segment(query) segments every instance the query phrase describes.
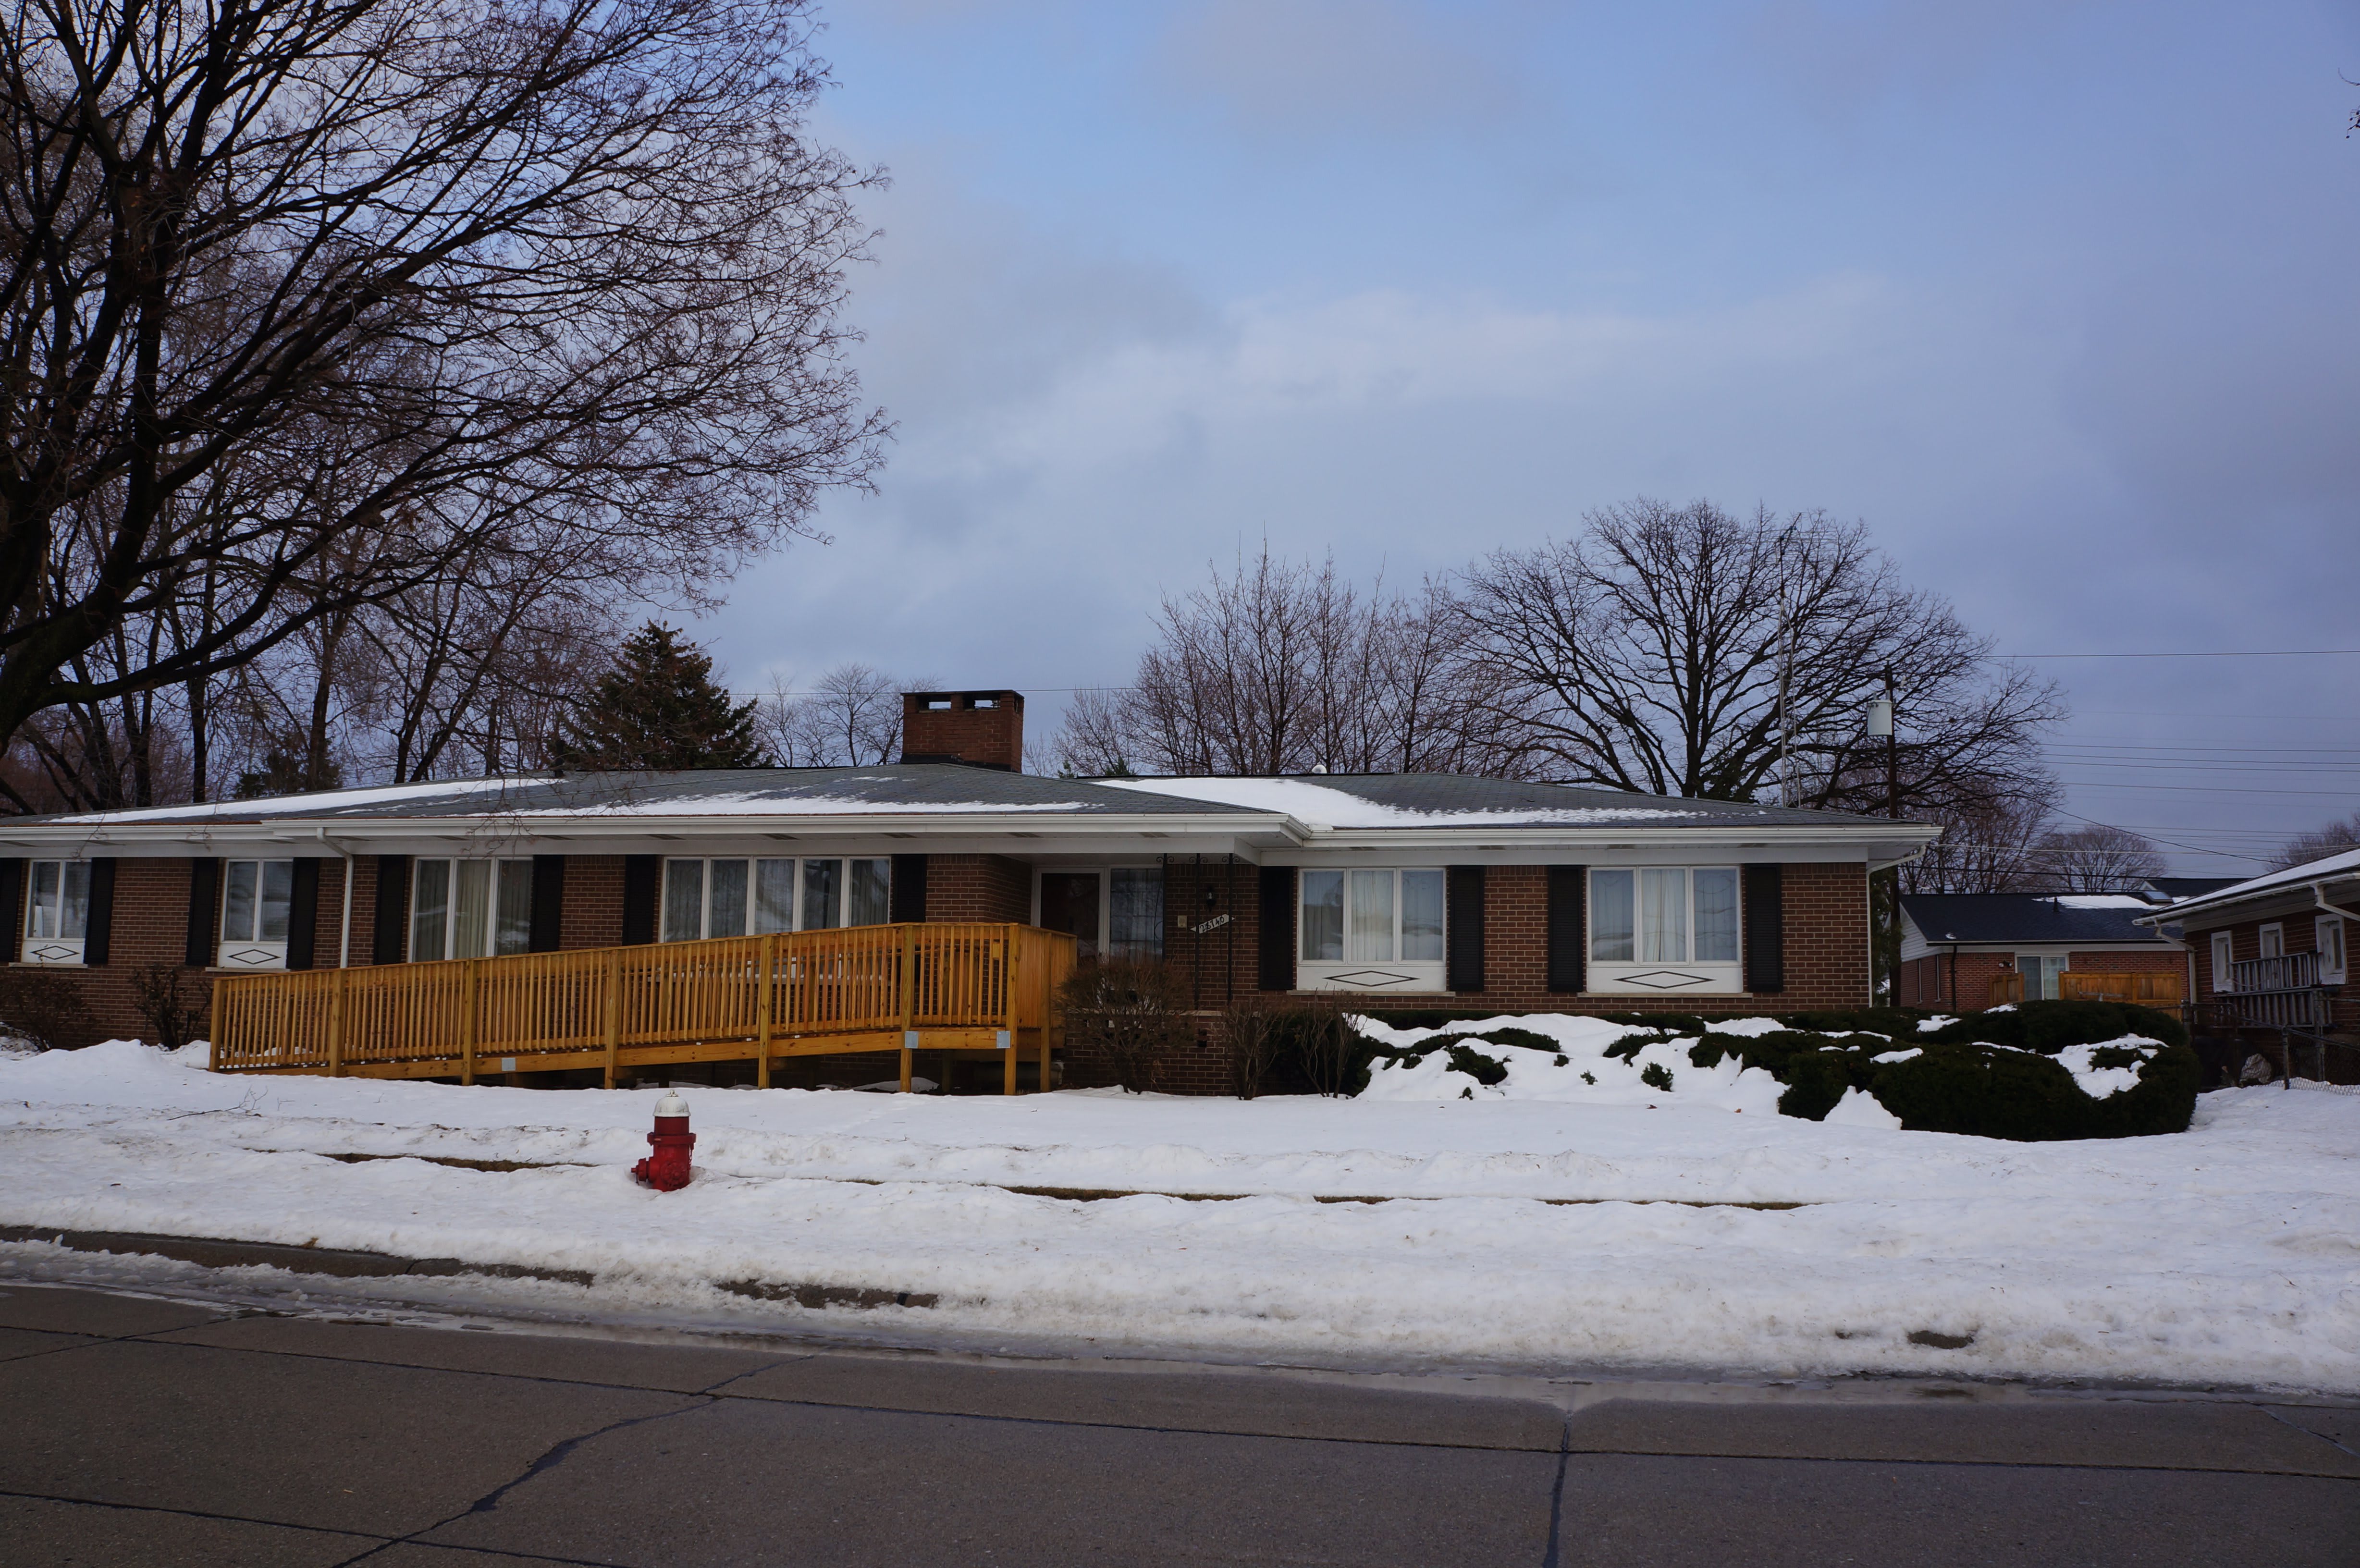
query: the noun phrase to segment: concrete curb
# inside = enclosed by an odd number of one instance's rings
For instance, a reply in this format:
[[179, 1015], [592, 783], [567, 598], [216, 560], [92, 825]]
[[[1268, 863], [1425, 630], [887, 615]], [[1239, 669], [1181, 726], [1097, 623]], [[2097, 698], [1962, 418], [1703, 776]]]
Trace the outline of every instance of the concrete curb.
[[591, 1271], [504, 1264], [475, 1263], [450, 1258], [410, 1258], [366, 1251], [270, 1244], [232, 1239], [78, 1230], [46, 1226], [0, 1225], [0, 1242], [42, 1242], [76, 1251], [157, 1256], [213, 1269], [263, 1266], [337, 1278], [483, 1276], [496, 1278], [546, 1279], [585, 1286], [595, 1283]]

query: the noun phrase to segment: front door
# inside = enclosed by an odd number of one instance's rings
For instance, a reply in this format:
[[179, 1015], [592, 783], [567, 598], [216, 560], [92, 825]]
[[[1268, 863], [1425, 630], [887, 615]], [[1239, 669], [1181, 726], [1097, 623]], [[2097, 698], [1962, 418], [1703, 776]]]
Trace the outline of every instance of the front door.
[[1078, 939], [1077, 958], [1093, 962], [1098, 954], [1101, 874], [1094, 871], [1079, 873], [1043, 872], [1041, 883], [1041, 921], [1043, 928], [1074, 934]]

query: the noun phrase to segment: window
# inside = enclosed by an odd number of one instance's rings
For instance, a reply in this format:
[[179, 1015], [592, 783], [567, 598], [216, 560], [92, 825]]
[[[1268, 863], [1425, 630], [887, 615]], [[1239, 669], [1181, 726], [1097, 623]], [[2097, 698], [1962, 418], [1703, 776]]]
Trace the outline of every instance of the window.
[[1163, 950], [1164, 908], [1163, 873], [1160, 867], [1114, 867], [1108, 872], [1108, 952], [1110, 957], [1147, 960], [1161, 959]]
[[222, 918], [216, 961], [221, 967], [230, 969], [284, 968], [291, 912], [294, 864], [291, 860], [230, 860], [224, 864]]
[[1303, 987], [1360, 990], [1440, 990], [1444, 984], [1445, 931], [1445, 874], [1440, 868], [1357, 868], [1349, 870], [1305, 869], [1300, 875], [1298, 984]]
[[2017, 953], [2015, 958], [2017, 969], [2024, 979], [2024, 1000], [2059, 999], [2060, 987], [2059, 976], [2067, 970], [2068, 959], [2061, 956]]
[[1741, 984], [1739, 935], [1740, 877], [1736, 867], [1648, 867], [1592, 870], [1589, 915], [1592, 991], [1635, 993], [1672, 991], [1736, 991]]
[[22, 959], [30, 964], [80, 964], [83, 960], [90, 908], [90, 864], [73, 861], [35, 861], [31, 863]]
[[2320, 916], [2315, 922], [2320, 982], [2330, 984], [2341, 984], [2345, 981], [2347, 958], [2344, 922], [2337, 916]]
[[676, 858], [666, 861], [661, 895], [661, 941], [676, 942], [885, 923], [890, 920], [890, 862], [887, 859]]
[[1161, 866], [1118, 866], [1103, 870], [1043, 871], [1039, 884], [1039, 923], [1045, 929], [1067, 932], [1077, 938], [1079, 958], [1091, 961], [1103, 953], [1115, 958], [1154, 960], [1164, 956], [1164, 875]]
[[2233, 955], [2233, 940], [2231, 931], [2222, 931], [2212, 933], [2210, 941], [2211, 951], [2212, 987], [2217, 994], [2234, 990]]
[[530, 859], [476, 860], [422, 858], [415, 863], [412, 893], [410, 958], [413, 962], [495, 956], [526, 952], [530, 943], [532, 868]]
[[2285, 953], [2283, 926], [2272, 923], [2260, 926], [2258, 933], [2258, 957], [2265, 959], [2283, 957]]

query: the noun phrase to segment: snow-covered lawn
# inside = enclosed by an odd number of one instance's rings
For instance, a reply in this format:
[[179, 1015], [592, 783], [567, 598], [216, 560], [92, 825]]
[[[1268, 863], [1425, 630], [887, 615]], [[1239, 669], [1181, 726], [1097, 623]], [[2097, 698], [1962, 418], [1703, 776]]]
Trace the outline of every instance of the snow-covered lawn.
[[[1349, 1364], [1729, 1369], [1784, 1375], [1898, 1371], [2360, 1389], [2360, 1096], [2263, 1088], [2205, 1094], [2187, 1135], [2036, 1146], [1776, 1116], [1774, 1087], [1700, 1073], [1669, 1094], [1626, 1083], [1581, 1085], [1585, 1099], [1459, 1097], [1463, 1076], [1412, 1093], [1437, 1058], [1358, 1100], [1130, 1097], [1096, 1090], [1005, 1099], [691, 1089], [698, 1178], [673, 1195], [633, 1184], [656, 1093], [557, 1092], [366, 1081], [209, 1076], [200, 1056], [122, 1044], [0, 1062], [0, 1225], [173, 1233], [591, 1271], [594, 1285], [476, 1282], [548, 1312], [1083, 1342], [1096, 1348]], [[814, 1310], [722, 1292], [721, 1280], [928, 1292], [934, 1307]], [[60, 1254], [29, 1243], [0, 1247], [0, 1269], [57, 1272]], [[489, 1173], [408, 1158], [341, 1162], [332, 1153], [526, 1161], [534, 1168]], [[1107, 1189], [1142, 1194], [1077, 1202], [1010, 1188]], [[1910, 1341], [1912, 1332], [1972, 1341], [1957, 1349]]]

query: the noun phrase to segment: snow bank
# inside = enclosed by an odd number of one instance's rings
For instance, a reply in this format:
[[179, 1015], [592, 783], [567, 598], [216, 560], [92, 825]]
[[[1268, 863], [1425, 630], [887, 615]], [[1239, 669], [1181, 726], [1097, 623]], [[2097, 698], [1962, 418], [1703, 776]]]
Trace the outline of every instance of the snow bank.
[[[656, 1094], [205, 1074], [201, 1054], [117, 1045], [0, 1062], [0, 1223], [224, 1236], [592, 1271], [591, 1287], [480, 1279], [418, 1285], [536, 1312], [1010, 1344], [1035, 1334], [1103, 1353], [1190, 1354], [1343, 1365], [1731, 1368], [1789, 1377], [1865, 1371], [2139, 1379], [2360, 1391], [2360, 1097], [2260, 1089], [2206, 1094], [2187, 1135], [2082, 1143], [2008, 1143], [1756, 1113], [1738, 1081], [1691, 1069], [1670, 1094], [1584, 1097], [1204, 1100], [1086, 1092], [1000, 1099], [684, 1089], [700, 1138], [694, 1185], [663, 1195], [631, 1183]], [[726, 1279], [934, 1292], [936, 1308], [809, 1309], [723, 1293]], [[0, 1269], [55, 1276], [119, 1265], [26, 1243], [0, 1247]], [[1555, 1053], [1512, 1050], [1511, 1083], [1556, 1083]], [[1011, 1190], [1022, 1186], [1140, 1192], [1086, 1203]], [[1958, 1351], [1910, 1344], [1917, 1330], [1973, 1337]], [[508, 1172], [453, 1168], [431, 1159], [528, 1161]]]

